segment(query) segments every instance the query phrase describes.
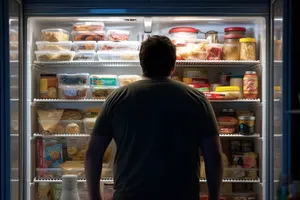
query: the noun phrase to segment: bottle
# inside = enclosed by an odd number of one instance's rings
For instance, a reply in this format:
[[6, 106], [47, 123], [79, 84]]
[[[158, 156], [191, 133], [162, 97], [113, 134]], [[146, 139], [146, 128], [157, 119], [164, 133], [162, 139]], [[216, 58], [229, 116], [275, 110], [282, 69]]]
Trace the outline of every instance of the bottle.
[[77, 176], [75, 175], [63, 175], [62, 178], [62, 189], [61, 200], [80, 200], [80, 199], [77, 188]]

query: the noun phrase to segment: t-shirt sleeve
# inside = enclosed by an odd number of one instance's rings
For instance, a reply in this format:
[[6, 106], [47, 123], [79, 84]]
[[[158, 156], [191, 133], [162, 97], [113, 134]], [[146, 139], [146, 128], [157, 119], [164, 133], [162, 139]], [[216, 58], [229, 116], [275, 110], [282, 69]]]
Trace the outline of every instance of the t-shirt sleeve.
[[112, 123], [110, 113], [110, 104], [108, 103], [104, 103], [99, 114], [97, 118], [93, 129], [92, 134], [103, 136], [111, 136], [112, 138]]

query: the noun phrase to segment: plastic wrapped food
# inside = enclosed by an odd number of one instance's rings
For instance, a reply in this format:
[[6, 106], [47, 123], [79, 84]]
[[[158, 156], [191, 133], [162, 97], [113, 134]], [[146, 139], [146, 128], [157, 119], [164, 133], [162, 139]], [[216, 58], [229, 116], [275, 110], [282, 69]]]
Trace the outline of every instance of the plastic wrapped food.
[[109, 95], [116, 89], [118, 88], [116, 87], [109, 87], [97, 86], [93, 86], [91, 89], [92, 94], [92, 98], [95, 99], [104, 99], [108, 97], [108, 95]]
[[140, 42], [134, 41], [125, 41], [121, 42], [103, 41], [99, 41], [98, 44], [98, 49], [101, 51], [108, 51], [112, 50], [119, 51], [135, 51], [139, 50], [140, 44]]
[[89, 74], [87, 73], [83, 73], [69, 74], [63, 73], [61, 74], [57, 74], [59, 85], [88, 85], [88, 80]]
[[86, 118], [83, 120], [85, 132], [87, 134], [91, 134], [95, 124], [97, 118], [95, 117], [91, 118]]
[[142, 79], [142, 77], [138, 75], [122, 75], [118, 76], [120, 83], [121, 86], [127, 85], [134, 82], [138, 81]]
[[53, 123], [53, 120], [51, 119], [39, 119], [39, 132], [45, 134], [66, 134], [64, 133], [71, 134], [77, 134], [81, 133], [82, 127], [82, 120], [59, 120], [58, 123]]
[[93, 86], [117, 86], [117, 82], [118, 76], [116, 75], [91, 75], [89, 79], [90, 79], [90, 85]]
[[95, 41], [74, 41], [73, 43], [73, 47], [75, 51], [86, 50], [96, 50], [97, 44], [97, 42]]
[[61, 120], [80, 120], [82, 119], [82, 115], [80, 111], [75, 109], [65, 109], [63, 112], [62, 117], [61, 115]]
[[73, 51], [37, 51], [35, 52], [37, 60], [38, 61], [45, 62], [62, 61], [72, 61], [75, 55], [75, 52]]
[[220, 135], [221, 134], [231, 134], [235, 132], [235, 128], [232, 126], [219, 126]]
[[255, 38], [241, 38], [240, 41], [240, 59], [243, 60], [256, 60], [256, 42]]
[[104, 23], [102, 22], [80, 22], [73, 25], [73, 31], [102, 31], [104, 28]]
[[176, 47], [176, 59], [179, 60], [205, 60], [207, 56], [207, 48], [208, 44], [207, 40], [203, 39], [191, 39], [187, 40], [175, 39], [177, 40], [172, 40], [173, 43]]
[[10, 50], [13, 51], [18, 51], [18, 46], [19, 46], [17, 41], [14, 41], [10, 42]]
[[65, 31], [67, 30], [59, 29], [43, 29], [41, 32], [41, 39], [42, 41], [55, 42], [65, 41], [69, 41], [69, 32]]
[[99, 61], [104, 60], [104, 61], [107, 60], [122, 61], [131, 60], [138, 60], [139, 56], [139, 52], [137, 51], [98, 51], [97, 53]]
[[87, 96], [87, 91], [89, 87], [90, 86], [59, 86], [59, 90], [60, 98], [65, 99], [85, 99]]
[[88, 31], [76, 31], [78, 32], [73, 31], [72, 34], [74, 42], [75, 41], [103, 41], [105, 38], [105, 31], [92, 31], [94, 32]]
[[221, 44], [215, 43], [211, 43], [208, 45], [207, 54], [207, 60], [220, 60], [222, 59], [223, 45]]
[[10, 59], [11, 61], [15, 61], [18, 60], [18, 51], [10, 51]]
[[79, 51], [77, 52], [76, 52], [74, 57], [73, 60], [76, 61], [94, 61], [96, 56], [96, 52], [94, 51]]
[[108, 30], [107, 33], [107, 40], [112, 41], [128, 41], [130, 33], [130, 31], [124, 30]]
[[237, 123], [237, 119], [235, 117], [225, 116], [221, 116], [217, 118], [217, 121], [220, 126], [235, 126]]
[[53, 51], [53, 50], [56, 51], [62, 51], [67, 50], [65, 51], [71, 50], [72, 44], [72, 42], [70, 41], [54, 42], [41, 41], [37, 41], [36, 43], [37, 47], [38, 50], [43, 51], [48, 51], [46, 50]]

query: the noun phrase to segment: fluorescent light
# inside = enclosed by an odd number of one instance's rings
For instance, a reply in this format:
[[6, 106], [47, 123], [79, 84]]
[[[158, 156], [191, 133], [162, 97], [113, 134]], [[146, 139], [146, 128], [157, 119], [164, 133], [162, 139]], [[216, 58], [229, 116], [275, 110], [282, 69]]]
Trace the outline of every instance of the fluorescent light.
[[86, 22], [91, 21], [95, 21], [104, 22], [102, 21], [113, 22], [124, 21], [123, 19], [119, 18], [80, 18], [76, 20], [81, 21], [88, 21]]
[[283, 19], [281, 18], [276, 18], [273, 20], [278, 21], [283, 21]]
[[223, 19], [217, 18], [192, 18], [184, 17], [186, 18], [181, 17], [183, 18], [175, 18], [172, 20], [177, 21], [220, 21]]

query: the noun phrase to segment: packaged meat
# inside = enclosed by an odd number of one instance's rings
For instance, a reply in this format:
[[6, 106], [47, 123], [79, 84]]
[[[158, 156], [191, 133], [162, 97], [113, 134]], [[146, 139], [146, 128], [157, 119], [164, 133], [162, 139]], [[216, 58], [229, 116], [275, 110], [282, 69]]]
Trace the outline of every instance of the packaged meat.
[[254, 38], [241, 38], [240, 41], [240, 59], [243, 60], [256, 60], [256, 39]]
[[120, 42], [104, 41], [99, 41], [98, 44], [98, 50], [101, 51], [112, 51], [110, 50], [119, 51], [135, 51], [139, 50], [140, 44], [140, 42], [134, 41], [124, 41]]
[[210, 100], [235, 100], [239, 98], [240, 94], [239, 92], [234, 92], [234, 91], [232, 92], [204, 92], [205, 96]]
[[225, 35], [229, 35], [234, 34], [241, 36], [239, 37], [241, 38], [245, 36], [246, 28], [242, 27], [228, 27], [224, 29]]
[[235, 130], [234, 126], [219, 126], [220, 135], [221, 134], [232, 134], [236, 131]]
[[18, 59], [18, 51], [10, 51], [10, 61], [17, 61]]
[[59, 73], [61, 74], [57, 74], [59, 85], [86, 85], [90, 84], [88, 82], [89, 74], [87, 73], [79, 73], [73, 74]]
[[69, 41], [69, 32], [65, 30], [61, 29], [43, 29], [41, 32], [41, 39], [42, 41], [55, 42], [65, 41]]
[[74, 59], [73, 57], [73, 61], [94, 61], [96, 57], [96, 52], [94, 51], [77, 51], [75, 54]]
[[14, 29], [10, 29], [9, 32], [9, 40], [12, 41], [18, 41], [19, 37], [18, 35], [18, 31]]
[[93, 86], [91, 87], [92, 97], [94, 99], [104, 99], [108, 97], [114, 90], [118, 88], [119, 87], [113, 87]]
[[207, 52], [207, 60], [220, 60], [222, 59], [223, 45], [223, 44], [214, 43], [210, 43], [209, 45], [208, 43]]
[[83, 119], [84, 127], [86, 135], [87, 134], [91, 134], [95, 124], [97, 118], [95, 117], [91, 117], [93, 118], [87, 118]]
[[87, 91], [89, 87], [90, 86], [59, 86], [59, 97], [62, 99], [85, 99], [87, 96]]
[[73, 43], [73, 47], [75, 51], [86, 50], [88, 50], [95, 51], [97, 46], [97, 42], [95, 41], [74, 41]]
[[121, 41], [128, 41], [130, 33], [130, 31], [126, 30], [108, 30], [107, 33], [107, 37], [106, 35], [107, 40], [112, 41], [118, 42]]
[[196, 29], [191, 27], [175, 27], [171, 29], [170, 28], [169, 33], [171, 38], [174, 39], [178, 38], [181, 39], [197, 39], [198, 34], [199, 30]]
[[18, 46], [19, 46], [17, 41], [11, 41], [10, 44], [10, 51], [18, 51]]
[[72, 46], [72, 42], [70, 41], [55, 42], [39, 41], [38, 41], [36, 42], [37, 48], [40, 51], [62, 51], [66, 50], [67, 51], [71, 50]]
[[225, 116], [219, 116], [218, 118], [217, 116], [217, 121], [220, 126], [235, 126], [237, 123], [237, 119], [235, 117]]
[[44, 62], [62, 61], [72, 61], [75, 55], [75, 52], [73, 51], [35, 51], [36, 56], [37, 60], [37, 61]]
[[142, 77], [138, 75], [120, 75], [119, 77], [118, 75], [119, 82], [120, 80], [120, 85], [122, 86], [127, 85], [134, 82], [138, 81], [142, 79]]
[[73, 40], [76, 41], [101, 41], [105, 40], [105, 31], [73, 31], [72, 34]]
[[41, 99], [56, 99], [57, 97], [57, 78], [56, 74], [41, 74], [40, 76], [39, 85], [40, 91], [39, 95]]
[[99, 61], [110, 61], [112, 60], [117, 61], [121, 61], [138, 60], [139, 58], [139, 52], [137, 51], [98, 51], [97, 53]]
[[74, 30], [72, 31], [102, 31], [104, 28], [104, 23], [102, 22], [79, 22], [75, 24], [74, 24], [72, 29]]
[[112, 75], [106, 74], [108, 75], [92, 75], [89, 77], [89, 81], [91, 86], [117, 86], [118, 82], [118, 76], [116, 75]]
[[64, 133], [71, 134], [77, 134], [81, 133], [82, 127], [82, 120], [60, 120], [56, 123], [52, 123], [55, 122], [51, 119], [39, 119], [39, 132], [43, 134], [49, 135], [54, 134], [66, 134]]

